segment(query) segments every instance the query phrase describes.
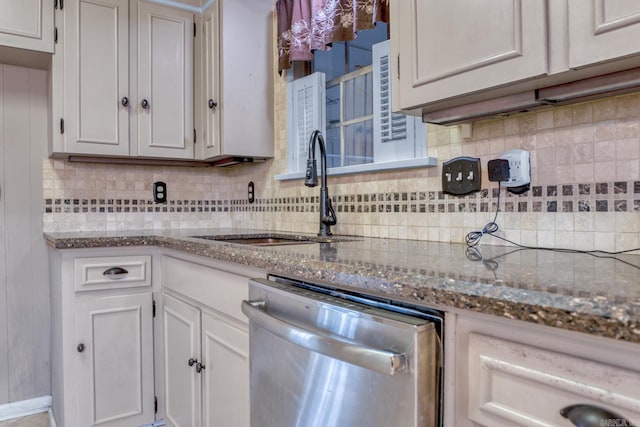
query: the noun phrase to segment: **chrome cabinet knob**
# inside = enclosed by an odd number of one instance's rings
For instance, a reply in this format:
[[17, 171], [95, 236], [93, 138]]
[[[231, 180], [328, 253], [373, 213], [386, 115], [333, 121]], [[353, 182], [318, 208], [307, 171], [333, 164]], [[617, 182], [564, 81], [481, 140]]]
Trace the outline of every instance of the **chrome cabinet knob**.
[[201, 373], [201, 371], [205, 369], [205, 366], [202, 364], [198, 362], [196, 365], [196, 371], [197, 373]]
[[142, 108], [145, 109], [149, 108], [149, 101], [147, 99], [143, 99], [141, 103]]
[[188, 366], [192, 367], [196, 362], [197, 364], [197, 359], [191, 358], [188, 361]]
[[208, 104], [208, 105], [210, 109], [214, 109], [218, 104], [214, 101], [211, 99], [209, 99]]
[[82, 353], [85, 349], [85, 345], [82, 343], [81, 343], [77, 345], [77, 352]]
[[126, 96], [122, 98], [121, 101], [122, 106], [127, 107], [129, 103], [129, 100]]

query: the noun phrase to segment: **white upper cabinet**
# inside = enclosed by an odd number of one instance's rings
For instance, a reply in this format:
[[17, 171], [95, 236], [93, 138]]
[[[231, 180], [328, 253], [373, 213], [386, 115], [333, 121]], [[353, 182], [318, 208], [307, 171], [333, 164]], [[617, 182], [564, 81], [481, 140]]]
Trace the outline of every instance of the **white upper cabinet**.
[[[401, 0], [391, 2], [392, 83], [395, 88], [392, 101], [394, 110], [403, 110], [422, 115], [424, 120], [443, 124], [459, 122], [498, 113], [524, 110], [549, 103], [578, 101], [588, 96], [605, 96], [613, 94], [600, 77], [640, 66], [640, 44], [631, 42], [640, 39], [640, 2], [609, 0], [564, 0], [548, 2], [536, 0], [448, 0]], [[616, 87], [622, 90], [637, 88], [630, 73], [615, 76]], [[575, 90], [563, 85], [580, 81], [580, 90]]]
[[81, 0], [66, 0], [64, 8], [65, 13], [64, 80], [64, 115], [59, 132], [65, 132], [63, 152], [101, 155], [120, 155], [125, 156], [129, 154], [129, 100], [131, 96], [129, 82], [129, 0], [104, 0], [99, 3]]
[[470, 2], [466, 0], [406, 0], [392, 2], [392, 26], [396, 32], [392, 36], [392, 42], [400, 52], [400, 87], [402, 104], [405, 108], [437, 101], [542, 75], [547, 72], [546, 49], [546, 12], [545, 3], [537, 0], [483, 0]]
[[138, 92], [136, 109], [138, 124], [138, 155], [143, 156], [193, 159], [193, 34], [193, 14], [149, 3], [139, 2], [138, 17], [138, 61], [137, 84]]
[[202, 33], [204, 40], [200, 41], [202, 63], [197, 71], [202, 73], [199, 84], [204, 87], [196, 92], [196, 110], [202, 124], [198, 126], [203, 141], [199, 157], [209, 160], [232, 157], [266, 158], [273, 157], [274, 144], [273, 125], [273, 65], [272, 36], [273, 2], [261, 0], [218, 0], [203, 13]]
[[218, 2], [216, 2], [203, 13], [203, 30], [202, 57], [204, 98], [200, 98], [200, 106], [203, 113], [202, 121], [203, 133], [202, 158], [213, 158], [221, 155], [220, 126], [220, 110], [219, 106], [220, 98], [220, 72], [219, 21], [220, 7]]
[[582, 0], [569, 0], [569, 7], [568, 14], [569, 18], [570, 68], [577, 68], [596, 63], [638, 54], [640, 48], [635, 41], [640, 40], [640, 2], [634, 1], [606, 0], [594, 0], [586, 2]]
[[59, 156], [77, 155], [185, 159], [194, 159], [193, 135], [193, 13], [143, 1], [117, 0], [67, 0], [59, 14], [58, 44], [52, 62], [52, 92], [53, 130], [51, 154]]
[[54, 7], [53, 0], [0, 0], [0, 46], [5, 46], [51, 53], [54, 51]]

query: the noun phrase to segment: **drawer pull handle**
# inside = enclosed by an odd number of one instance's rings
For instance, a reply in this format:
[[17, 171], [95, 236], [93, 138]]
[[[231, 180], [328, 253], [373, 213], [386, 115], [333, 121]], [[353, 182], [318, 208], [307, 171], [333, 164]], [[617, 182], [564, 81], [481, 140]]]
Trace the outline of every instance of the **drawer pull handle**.
[[629, 421], [617, 414], [613, 413], [606, 409], [594, 405], [584, 404], [578, 404], [565, 407], [560, 410], [560, 414], [565, 418], [569, 419], [576, 427], [598, 427], [604, 425], [601, 421], [612, 420], [616, 420], [616, 425], [633, 427], [633, 424]]
[[113, 267], [108, 269], [103, 272], [103, 275], [111, 279], [121, 279], [126, 275], [128, 274], [128, 270], [125, 269], [121, 267]]

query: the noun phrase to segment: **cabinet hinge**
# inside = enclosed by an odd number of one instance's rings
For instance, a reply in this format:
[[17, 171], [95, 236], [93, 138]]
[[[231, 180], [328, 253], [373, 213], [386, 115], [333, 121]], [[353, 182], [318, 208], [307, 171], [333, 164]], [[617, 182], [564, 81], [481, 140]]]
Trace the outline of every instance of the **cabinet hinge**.
[[400, 78], [400, 54], [398, 54], [397, 57], [397, 75], [398, 81]]
[[156, 301], [154, 300], [152, 300], [152, 317], [156, 318]]
[[196, 129], [194, 128], [193, 132], [194, 146], [197, 142], [197, 136]]
[[154, 413], [157, 413], [158, 411], [158, 401], [157, 396], [154, 396]]
[[54, 43], [58, 44], [58, 31], [57, 27], [54, 27]]
[[63, 2], [65, 0], [54, 0], [54, 9], [58, 9], [62, 10], [64, 5]]
[[197, 27], [196, 23], [194, 21], [193, 28], [193, 33], [194, 37], [196, 37], [196, 33]]
[[63, 134], [64, 134], [64, 120], [62, 117], [60, 120], [60, 133]]

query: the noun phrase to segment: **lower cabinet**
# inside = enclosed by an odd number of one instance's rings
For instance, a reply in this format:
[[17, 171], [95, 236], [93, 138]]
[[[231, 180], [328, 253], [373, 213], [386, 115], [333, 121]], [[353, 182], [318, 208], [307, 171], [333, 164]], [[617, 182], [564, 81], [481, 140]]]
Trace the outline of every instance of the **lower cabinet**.
[[50, 250], [52, 334], [52, 404], [57, 426], [64, 427], [128, 427], [145, 425], [155, 422], [154, 339], [154, 286], [151, 279], [152, 259], [149, 249], [116, 248], [118, 249]]
[[162, 314], [162, 360], [156, 363], [162, 366], [164, 420], [168, 426], [181, 427], [250, 427], [249, 348], [249, 336], [247, 320], [241, 312], [241, 301], [248, 298], [248, 281], [250, 277], [265, 277], [264, 272], [230, 263], [225, 263], [191, 257], [184, 259], [165, 255], [162, 259], [163, 303]]
[[91, 298], [78, 303], [75, 310], [76, 362], [78, 402], [77, 426], [120, 426], [124, 427], [137, 426], [153, 421], [154, 407], [153, 394], [154, 382], [153, 363], [153, 352], [152, 307], [153, 300], [151, 292], [144, 293], [100, 298]]
[[472, 426], [502, 427], [519, 426], [574, 426], [565, 416], [577, 416], [576, 425], [597, 425], [584, 422], [589, 419], [602, 425], [626, 425], [623, 420], [640, 420], [640, 371], [637, 364], [640, 354], [637, 345], [605, 339], [512, 321], [507, 324], [503, 319], [487, 319], [459, 315], [456, 329], [455, 370], [456, 392], [453, 401], [456, 406], [456, 418], [453, 424], [457, 427]]
[[219, 317], [201, 310], [178, 299], [165, 295], [163, 314], [164, 318], [165, 394], [165, 416], [167, 424], [179, 427], [194, 426], [249, 426], [249, 339], [247, 330], [231, 324]]

